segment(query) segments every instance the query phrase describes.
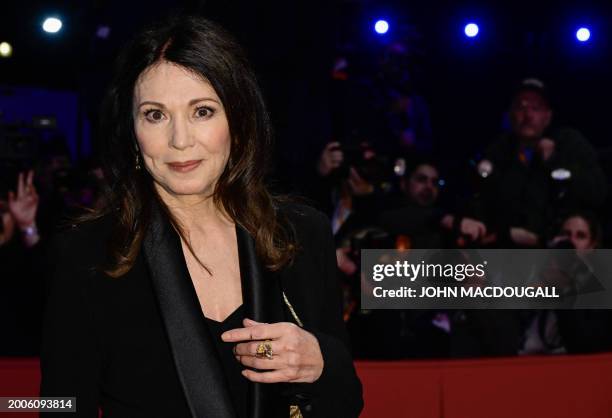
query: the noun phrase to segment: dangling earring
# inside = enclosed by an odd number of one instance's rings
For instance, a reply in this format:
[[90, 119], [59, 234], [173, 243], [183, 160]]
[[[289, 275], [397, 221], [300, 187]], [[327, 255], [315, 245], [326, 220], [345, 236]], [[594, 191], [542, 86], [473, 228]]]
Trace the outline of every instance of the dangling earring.
[[137, 171], [141, 170], [140, 160], [138, 151], [136, 154], [135, 163], [135, 168]]

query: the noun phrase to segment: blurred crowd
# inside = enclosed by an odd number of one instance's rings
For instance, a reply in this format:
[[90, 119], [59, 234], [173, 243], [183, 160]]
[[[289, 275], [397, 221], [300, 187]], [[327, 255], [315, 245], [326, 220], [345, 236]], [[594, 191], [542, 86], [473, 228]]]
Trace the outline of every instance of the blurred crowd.
[[[299, 175], [297, 191], [329, 216], [336, 245], [337, 269], [344, 291], [344, 317], [350, 332], [354, 354], [358, 358], [427, 358], [594, 352], [612, 349], [612, 310], [362, 310], [360, 306], [360, 249], [365, 248], [432, 249], [441, 248], [561, 248], [585, 251], [608, 246], [610, 219], [605, 216], [609, 180], [602, 170], [597, 152], [582, 134], [556, 120], [549, 91], [540, 79], [525, 79], [517, 85], [508, 101], [508, 125], [475, 156], [468, 167], [457, 170], [452, 157], [433, 145], [428, 106], [396, 59], [382, 60], [380, 76], [366, 84], [346, 79], [344, 58], [336, 61], [332, 77], [336, 96], [333, 112], [335, 137], [321, 146]], [[7, 152], [0, 156], [0, 254], [1, 284], [0, 319], [4, 333], [0, 355], [37, 355], [45, 273], [54, 267], [45, 258], [46, 246], [55, 229], [78, 211], [96, 206], [101, 196], [102, 171], [93, 159], [74, 162], [61, 135], [44, 139], [30, 133], [21, 139], [38, 144], [27, 153], [18, 155]], [[2, 137], [7, 139], [11, 127], [1, 126]], [[364, 101], [373, 105], [362, 115]]]
[[612, 349], [612, 310], [360, 310], [360, 252], [361, 248], [434, 249], [466, 248], [501, 249], [574, 249], [583, 253], [596, 248], [604, 248], [611, 238], [605, 232], [610, 220], [604, 217], [608, 180], [601, 168], [597, 152], [581, 133], [554, 120], [549, 91], [540, 79], [525, 79], [518, 84], [508, 102], [509, 126], [482, 148], [483, 152], [462, 172], [445, 171], [444, 163], [453, 157], [432, 148], [427, 135], [421, 138], [414, 127], [428, 124], [414, 121], [416, 114], [411, 111], [412, 98], [398, 93], [389, 97], [390, 130], [382, 147], [370, 141], [347, 143], [331, 141], [323, 147], [306, 184], [307, 194], [330, 218], [335, 239], [338, 271], [345, 289], [344, 312], [352, 339], [355, 356], [359, 358], [404, 358], [500, 356], [527, 354], [586, 353]]
[[0, 268], [0, 323], [4, 333], [0, 347], [0, 355], [17, 356], [37, 355], [39, 351], [41, 322], [47, 273], [53, 268], [53, 261], [47, 258], [49, 240], [59, 228], [68, 223], [72, 216], [94, 206], [100, 195], [101, 169], [94, 164], [92, 159], [73, 164], [65, 139], [59, 134], [49, 138], [32, 127], [21, 123], [0, 125], [0, 137], [3, 141], [0, 159]]

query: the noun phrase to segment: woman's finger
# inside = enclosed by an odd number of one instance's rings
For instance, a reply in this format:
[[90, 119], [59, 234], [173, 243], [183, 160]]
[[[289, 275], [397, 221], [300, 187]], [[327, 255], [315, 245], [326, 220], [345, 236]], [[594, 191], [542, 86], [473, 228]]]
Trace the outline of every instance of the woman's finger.
[[281, 358], [277, 357], [271, 359], [254, 357], [250, 356], [236, 356], [236, 358], [240, 363], [246, 367], [262, 370], [270, 371], [274, 370], [278, 370], [286, 367], [286, 365]]
[[256, 325], [243, 328], [234, 328], [221, 334], [221, 339], [226, 342], [258, 340], [271, 340], [280, 337], [282, 334], [274, 324], [267, 324], [263, 325]]
[[262, 324], [269, 324], [265, 322], [260, 322], [253, 320], [249, 318], [244, 318], [243, 320], [243, 324], [247, 327]]
[[288, 374], [286, 370], [279, 370], [260, 372], [246, 369], [241, 372], [246, 378], [253, 382], [266, 383], [270, 383], [289, 382], [293, 381], [297, 379], [297, 375], [293, 376]]
[[262, 324], [254, 325], [243, 328], [238, 328], [226, 331], [221, 336], [222, 340], [226, 342], [233, 342], [255, 340], [278, 339], [290, 329], [288, 327], [294, 324], [286, 323], [275, 323], [273, 324]]

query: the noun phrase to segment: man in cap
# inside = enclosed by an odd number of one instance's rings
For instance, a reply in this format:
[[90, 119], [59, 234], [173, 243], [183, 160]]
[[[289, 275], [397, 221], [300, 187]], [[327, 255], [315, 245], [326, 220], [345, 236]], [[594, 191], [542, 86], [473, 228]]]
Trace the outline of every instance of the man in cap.
[[552, 125], [553, 112], [548, 92], [542, 81], [535, 79], [527, 79], [522, 81], [514, 93], [509, 113], [511, 129], [490, 145], [478, 167], [479, 174], [483, 177], [483, 196], [486, 209], [488, 230], [497, 232], [497, 245], [504, 247], [541, 247], [554, 232], [563, 216], [573, 210], [595, 210], [603, 204], [606, 192], [606, 180], [595, 151], [581, 133], [573, 129]]

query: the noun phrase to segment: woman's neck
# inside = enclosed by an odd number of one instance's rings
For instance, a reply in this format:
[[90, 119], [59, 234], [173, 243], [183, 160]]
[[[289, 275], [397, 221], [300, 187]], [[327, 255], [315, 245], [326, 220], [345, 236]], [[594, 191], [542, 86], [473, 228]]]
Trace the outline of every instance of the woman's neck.
[[224, 210], [216, 205], [212, 196], [196, 195], [175, 195], [156, 185], [158, 193], [161, 199], [171, 213], [181, 225], [189, 231], [195, 231], [205, 229], [212, 227], [224, 227], [233, 226], [234, 222], [230, 218]]

